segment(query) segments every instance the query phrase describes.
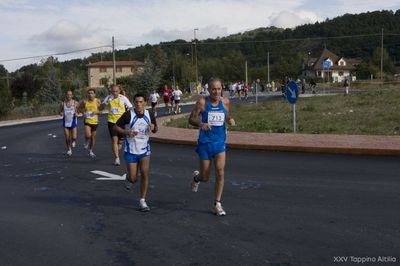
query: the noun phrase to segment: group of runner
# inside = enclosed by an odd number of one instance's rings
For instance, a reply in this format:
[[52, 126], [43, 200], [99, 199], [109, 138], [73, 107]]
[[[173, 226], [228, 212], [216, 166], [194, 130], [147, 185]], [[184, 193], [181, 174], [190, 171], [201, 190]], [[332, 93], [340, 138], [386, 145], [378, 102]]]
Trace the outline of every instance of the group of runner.
[[[108, 127], [112, 143], [112, 149], [114, 156], [114, 165], [120, 165], [119, 150], [123, 141], [125, 142], [124, 157], [127, 167], [127, 182], [133, 184], [137, 182], [139, 171], [141, 179], [139, 206], [139, 211], [149, 211], [150, 209], [146, 202], [150, 162], [150, 131], [156, 133], [158, 129], [156, 118], [156, 107], [159, 96], [155, 90], [149, 98], [152, 104], [151, 112], [146, 109], [147, 99], [144, 95], [139, 93], [133, 96], [133, 106], [128, 98], [121, 94], [121, 88], [117, 85], [113, 85], [109, 95], [101, 102], [96, 97], [94, 89], [87, 89], [87, 99], [79, 103], [74, 100], [72, 91], [66, 92], [66, 99], [61, 105], [61, 109], [68, 156], [72, 156], [72, 148], [76, 147], [77, 131], [77, 115], [80, 111], [83, 115], [85, 126], [85, 142], [84, 147], [89, 150], [89, 157], [95, 157], [93, 150], [95, 144], [98, 116], [103, 110], [108, 109]], [[226, 122], [234, 127], [235, 123], [229, 112], [229, 100], [222, 97], [222, 82], [218, 79], [212, 79], [209, 83], [209, 96], [202, 97], [197, 101], [189, 118], [189, 123], [199, 128], [198, 144], [196, 151], [200, 159], [200, 169], [193, 172], [191, 187], [193, 192], [197, 192], [200, 183], [209, 181], [211, 163], [214, 162], [216, 173], [215, 193], [214, 204], [212, 210], [214, 214], [221, 216], [226, 215], [221, 203], [221, 199], [224, 185], [224, 177], [226, 142]], [[170, 93], [174, 96], [175, 113], [180, 112], [179, 101], [182, 93], [177, 87]]]
[[183, 94], [178, 85], [173, 86], [173, 88], [169, 88], [166, 84], [163, 90], [163, 98], [165, 106], [165, 113], [168, 114], [174, 113], [175, 114], [181, 113], [181, 110], [180, 101]]

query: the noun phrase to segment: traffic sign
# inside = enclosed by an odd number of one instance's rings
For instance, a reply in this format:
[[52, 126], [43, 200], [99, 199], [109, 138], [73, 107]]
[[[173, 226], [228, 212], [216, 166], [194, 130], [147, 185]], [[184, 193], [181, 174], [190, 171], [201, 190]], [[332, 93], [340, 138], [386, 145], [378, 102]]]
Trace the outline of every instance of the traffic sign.
[[323, 65], [323, 69], [325, 70], [329, 70], [329, 69], [331, 66], [331, 61], [327, 59], [325, 59], [322, 64]]
[[299, 93], [298, 87], [295, 81], [290, 81], [288, 85], [286, 87], [286, 97], [289, 103], [291, 104], [295, 104], [297, 100]]

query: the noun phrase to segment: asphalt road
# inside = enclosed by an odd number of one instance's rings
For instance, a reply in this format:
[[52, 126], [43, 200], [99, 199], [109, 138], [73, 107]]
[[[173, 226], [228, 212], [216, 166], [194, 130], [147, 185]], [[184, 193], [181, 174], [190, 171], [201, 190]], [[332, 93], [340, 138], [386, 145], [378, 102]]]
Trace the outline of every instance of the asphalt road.
[[191, 174], [198, 162], [193, 146], [153, 144], [152, 151], [150, 185], [148, 202], [152, 212], [144, 213], [137, 211], [138, 185], [130, 192], [125, 189], [122, 181], [98, 181], [91, 171], [98, 170], [120, 175], [125, 174], [125, 166], [114, 167], [106, 125], [102, 117], [95, 152], [98, 158], [90, 159], [82, 147], [82, 121], [79, 121], [79, 141], [72, 158], [66, 158], [61, 122], [57, 121], [0, 128], [0, 147], [8, 146], [0, 151], [0, 265], [337, 265], [337, 256], [362, 257], [392, 256], [400, 262], [400, 168], [399, 157], [349, 156], [322, 154], [270, 152], [242, 150], [228, 150], [225, 190], [222, 203], [227, 211], [227, 217], [217, 217], [211, 214], [214, 177], [209, 184], [201, 183], [198, 194], [190, 191]]

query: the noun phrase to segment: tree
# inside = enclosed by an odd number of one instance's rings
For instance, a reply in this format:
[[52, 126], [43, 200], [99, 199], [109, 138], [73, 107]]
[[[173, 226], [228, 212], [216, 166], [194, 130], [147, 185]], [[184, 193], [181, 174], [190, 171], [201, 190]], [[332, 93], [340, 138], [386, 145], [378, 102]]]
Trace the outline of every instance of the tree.
[[137, 73], [136, 75], [132, 75], [127, 77], [122, 77], [117, 79], [117, 84], [122, 85], [124, 89], [129, 93], [127, 94], [133, 95], [137, 93], [143, 93], [147, 95], [153, 90], [158, 88], [160, 86], [162, 78], [161, 71], [160, 67], [156, 66], [153, 61], [149, 58], [147, 58], [142, 72]]
[[60, 85], [58, 80], [57, 77], [56, 69], [54, 67], [50, 67], [48, 71], [48, 77], [44, 85], [40, 90], [38, 94], [38, 98], [36, 100], [40, 103], [55, 103], [59, 101], [60, 100], [62, 95]]
[[12, 99], [10, 91], [8, 87], [9, 86], [7, 82], [8, 71], [5, 69], [3, 65], [0, 65], [0, 116], [4, 116], [5, 115], [11, 110], [12, 104]]

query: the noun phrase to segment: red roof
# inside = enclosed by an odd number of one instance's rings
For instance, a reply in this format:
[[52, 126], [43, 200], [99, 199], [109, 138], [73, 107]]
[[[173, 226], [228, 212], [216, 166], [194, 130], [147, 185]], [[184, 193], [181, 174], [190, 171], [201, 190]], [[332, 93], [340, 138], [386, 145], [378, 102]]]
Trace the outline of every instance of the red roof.
[[[134, 60], [132, 61], [116, 61], [116, 66], [121, 67], [125, 66], [130, 67], [144, 66], [144, 62]], [[98, 61], [100, 62], [90, 63], [86, 65], [88, 68], [95, 67], [113, 67], [113, 61]]]

